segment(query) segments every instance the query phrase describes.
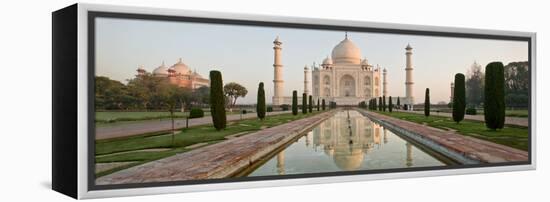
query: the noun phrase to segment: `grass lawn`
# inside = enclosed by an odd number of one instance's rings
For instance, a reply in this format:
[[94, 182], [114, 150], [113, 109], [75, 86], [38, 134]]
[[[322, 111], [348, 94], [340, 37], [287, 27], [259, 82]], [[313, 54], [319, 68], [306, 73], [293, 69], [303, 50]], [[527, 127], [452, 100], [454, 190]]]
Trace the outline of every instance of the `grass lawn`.
[[[505, 116], [509, 117], [513, 117], [528, 118], [528, 110], [524, 109], [522, 110], [518, 110], [506, 109], [505, 112]], [[477, 112], [479, 115], [483, 115], [484, 114], [484, 110], [482, 109], [478, 109]]]
[[[153, 111], [149, 112], [144, 111], [142, 112], [123, 112], [119, 111], [113, 112], [106, 111], [102, 112], [95, 112], [96, 117], [95, 118], [95, 122], [109, 123], [113, 122], [124, 121], [133, 121], [144, 120], [159, 119], [163, 119], [170, 118], [170, 113], [168, 112]], [[174, 115], [178, 118], [182, 118], [188, 115], [188, 112], [175, 112]]]
[[507, 125], [502, 129], [495, 131], [487, 129], [484, 122], [469, 120], [463, 120], [458, 124], [452, 120], [452, 118], [430, 115], [429, 117], [419, 114], [400, 112], [376, 112], [378, 113], [413, 122], [422, 124], [425, 123], [429, 126], [446, 130], [452, 129], [457, 131], [459, 133], [464, 135], [486, 140], [500, 144], [527, 151], [528, 149], [528, 127], [512, 126]]
[[[320, 113], [321, 112], [315, 112], [304, 115], [300, 113], [295, 116], [288, 114], [269, 116], [263, 121], [256, 119], [249, 119], [229, 122], [225, 130], [217, 131], [210, 125], [206, 125], [196, 126], [180, 130], [175, 136], [175, 143], [172, 145], [172, 135], [168, 133], [151, 133], [128, 137], [117, 138], [101, 140], [96, 140], [95, 152], [95, 156], [96, 163], [124, 162], [137, 161], [129, 165], [116, 168], [95, 174], [97, 177], [109, 174], [116, 171], [173, 155], [191, 150], [184, 147], [199, 143], [214, 144], [227, 139], [225, 137], [231, 135], [238, 134], [242, 135], [288, 122], [300, 119]], [[146, 149], [158, 149], [164, 148], [167, 150], [159, 151], [139, 151]]]
[[[99, 112], [95, 112], [96, 117], [94, 122], [104, 124], [117, 122], [128, 121], [154, 120], [155, 119], [170, 119], [170, 113], [161, 111], [147, 111], [135, 112], [113, 111], [103, 111]], [[186, 112], [174, 112], [175, 118], [185, 118], [190, 113]], [[241, 111], [236, 110], [232, 112], [227, 112], [227, 114], [237, 114]], [[210, 116], [210, 112], [205, 110], [204, 115], [206, 116]]]

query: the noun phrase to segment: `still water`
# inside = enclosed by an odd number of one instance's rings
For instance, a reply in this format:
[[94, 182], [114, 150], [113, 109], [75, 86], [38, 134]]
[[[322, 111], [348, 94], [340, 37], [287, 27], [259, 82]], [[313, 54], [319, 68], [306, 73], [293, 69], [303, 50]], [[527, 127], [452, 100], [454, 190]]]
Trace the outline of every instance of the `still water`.
[[364, 170], [432, 166], [447, 165], [386, 129], [370, 120], [358, 112], [353, 110], [339, 112], [334, 116], [326, 120], [260, 166], [247, 176], [257, 176], [314, 173], [326, 172]]

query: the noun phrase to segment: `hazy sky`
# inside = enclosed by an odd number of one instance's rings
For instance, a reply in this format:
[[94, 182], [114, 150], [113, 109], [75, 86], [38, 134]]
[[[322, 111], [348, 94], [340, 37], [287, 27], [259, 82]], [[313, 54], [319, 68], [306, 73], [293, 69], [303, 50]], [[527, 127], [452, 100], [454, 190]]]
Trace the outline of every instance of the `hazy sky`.
[[[255, 103], [258, 83], [264, 81], [267, 101], [270, 102], [273, 94], [273, 41], [277, 35], [283, 43], [282, 57], [285, 83], [284, 89], [287, 96], [291, 95], [292, 90], [303, 91], [303, 67], [314, 62], [319, 64], [345, 36], [344, 31], [338, 31], [263, 27], [257, 26], [223, 25], [216, 24], [99, 18], [96, 21], [96, 75], [109, 77], [123, 82], [135, 76], [137, 67], [142, 64], [149, 73], [164, 61], [168, 67], [175, 63], [180, 58], [193, 70], [207, 78], [210, 70], [221, 70], [224, 83], [235, 81], [248, 88], [249, 93], [244, 99], [240, 98], [237, 103]], [[362, 55], [368, 59], [371, 64], [387, 68], [388, 72], [388, 94], [392, 96], [405, 96], [405, 47], [409, 42], [413, 48], [414, 88], [415, 102], [423, 102], [425, 88], [430, 88], [431, 102], [449, 101], [451, 83], [455, 73], [466, 73], [474, 61], [483, 66], [493, 61], [501, 61], [505, 64], [514, 61], [528, 61], [528, 42], [444, 37], [421, 36], [356, 32], [349, 32], [349, 37], [361, 50]]]

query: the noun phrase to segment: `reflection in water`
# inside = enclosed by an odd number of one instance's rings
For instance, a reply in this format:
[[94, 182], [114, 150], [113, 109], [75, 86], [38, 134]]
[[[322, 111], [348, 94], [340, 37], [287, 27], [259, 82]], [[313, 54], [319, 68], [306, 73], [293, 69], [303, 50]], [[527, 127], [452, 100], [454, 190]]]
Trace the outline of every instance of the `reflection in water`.
[[398, 168], [421, 166], [429, 166], [446, 165], [408, 142], [365, 117], [357, 111], [342, 111], [320, 124], [297, 141], [286, 148], [274, 157], [248, 175], [250, 176], [275, 175], [340, 171]]
[[285, 159], [284, 161], [285, 155], [284, 151], [282, 151], [277, 154], [277, 172], [279, 175], [283, 175], [285, 174], [284, 165]]

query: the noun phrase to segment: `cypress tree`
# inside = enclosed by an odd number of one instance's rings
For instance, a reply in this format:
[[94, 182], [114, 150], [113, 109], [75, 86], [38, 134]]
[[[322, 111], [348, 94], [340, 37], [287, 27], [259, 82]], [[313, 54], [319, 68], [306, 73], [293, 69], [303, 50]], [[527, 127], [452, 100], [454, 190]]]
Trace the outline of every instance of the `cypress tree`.
[[320, 111], [320, 101], [318, 97], [317, 104], [317, 111]]
[[391, 95], [390, 97], [389, 95], [389, 106], [388, 111], [391, 112], [392, 112], [393, 108], [393, 104]]
[[307, 102], [307, 94], [305, 93], [303, 93], [302, 100], [302, 112], [303, 114], [307, 114], [307, 107], [308, 109]]
[[216, 130], [220, 130], [225, 129], [226, 125], [225, 99], [223, 91], [223, 82], [221, 72], [213, 70], [215, 71], [210, 71], [210, 79], [211, 83], [210, 92], [210, 101], [211, 113], [212, 121]]
[[430, 116], [430, 101], [429, 88], [426, 88], [425, 95], [424, 108], [424, 112], [425, 116]]
[[455, 79], [454, 84], [455, 82], [453, 101], [453, 110], [452, 108], [453, 116], [453, 120], [458, 123], [464, 119], [465, 107], [465, 78], [464, 74], [458, 73], [455, 75]]
[[322, 99], [322, 109], [323, 111], [327, 108], [326, 107], [325, 99]]
[[368, 102], [368, 109], [371, 110], [372, 108], [372, 102], [370, 99]]
[[484, 90], [485, 94], [484, 103], [484, 116], [486, 127], [493, 130], [499, 129], [503, 128], [504, 124], [505, 116], [505, 106], [504, 75], [504, 65], [500, 62], [492, 62], [486, 66], [485, 75], [485, 88]]
[[384, 110], [382, 108], [383, 106], [382, 101], [382, 97], [379, 97], [378, 110], [380, 111]]
[[260, 82], [259, 84], [257, 96], [257, 117], [262, 120], [264, 119], [266, 114], [266, 110], [265, 95], [264, 86], [263, 82]]
[[297, 104], [298, 106], [297, 97], [297, 91], [295, 90], [293, 91], [292, 100], [292, 111], [293, 115], [297, 115], [298, 113], [298, 108]]
[[385, 111], [386, 111], [386, 106], [387, 108], [386, 103], [386, 98], [384, 95], [382, 98], [382, 110]]
[[313, 100], [311, 95], [309, 95], [309, 113], [312, 113], [313, 109]]
[[398, 96], [397, 101], [397, 107], [400, 108], [400, 98]]

